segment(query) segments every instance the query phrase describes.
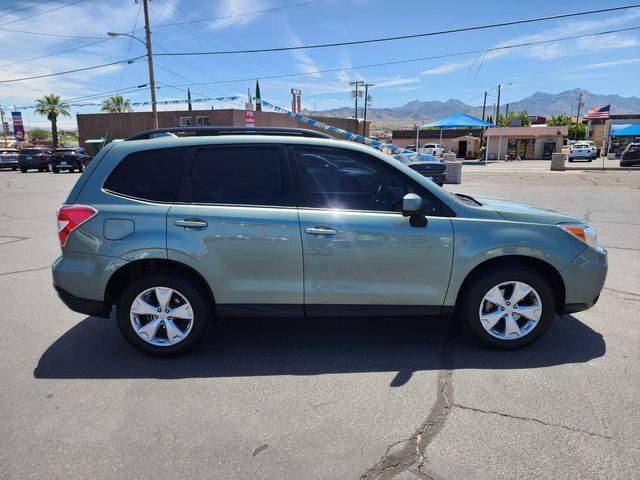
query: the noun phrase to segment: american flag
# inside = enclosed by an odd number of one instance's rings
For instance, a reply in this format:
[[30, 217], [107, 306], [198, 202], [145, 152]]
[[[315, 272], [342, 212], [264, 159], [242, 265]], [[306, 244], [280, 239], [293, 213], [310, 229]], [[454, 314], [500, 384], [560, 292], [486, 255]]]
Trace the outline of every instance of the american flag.
[[610, 104], [605, 106], [592, 108], [584, 115], [584, 119], [591, 120], [609, 120]]

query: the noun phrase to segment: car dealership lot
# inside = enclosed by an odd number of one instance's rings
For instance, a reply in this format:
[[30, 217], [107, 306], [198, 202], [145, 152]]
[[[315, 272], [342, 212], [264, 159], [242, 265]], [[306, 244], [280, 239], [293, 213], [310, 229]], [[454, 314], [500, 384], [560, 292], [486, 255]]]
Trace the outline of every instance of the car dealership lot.
[[591, 310], [557, 319], [549, 332], [536, 345], [517, 352], [495, 352], [481, 348], [446, 318], [416, 319], [231, 320], [217, 327], [197, 352], [179, 359], [159, 360], [136, 353], [121, 339], [114, 322], [69, 312], [51, 288], [50, 265], [60, 252], [55, 232], [55, 211], [79, 174], [0, 172], [0, 301], [4, 324], [0, 354], [2, 421], [0, 440], [0, 461], [5, 467], [2, 478], [272, 478], [427, 478], [638, 478], [640, 419], [639, 332], [636, 311], [640, 306], [640, 173], [624, 171], [586, 171], [548, 172], [548, 163], [522, 161], [463, 168], [463, 184], [446, 186], [452, 191], [517, 200], [581, 216], [598, 228], [600, 243], [609, 249], [610, 272], [600, 302]]

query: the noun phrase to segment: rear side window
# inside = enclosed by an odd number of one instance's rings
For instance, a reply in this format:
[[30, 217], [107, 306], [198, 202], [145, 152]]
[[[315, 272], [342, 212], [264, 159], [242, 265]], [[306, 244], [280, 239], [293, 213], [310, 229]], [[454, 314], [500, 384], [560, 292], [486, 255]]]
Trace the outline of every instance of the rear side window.
[[289, 206], [293, 205], [291, 194], [291, 179], [287, 163], [279, 146], [260, 145], [250, 146], [224, 146], [202, 149], [196, 153], [190, 177], [191, 197], [193, 203], [244, 205]]
[[133, 153], [121, 160], [104, 183], [104, 189], [114, 193], [146, 200], [164, 202], [173, 202], [175, 197], [184, 164], [188, 158], [187, 152], [181, 148], [146, 150]]

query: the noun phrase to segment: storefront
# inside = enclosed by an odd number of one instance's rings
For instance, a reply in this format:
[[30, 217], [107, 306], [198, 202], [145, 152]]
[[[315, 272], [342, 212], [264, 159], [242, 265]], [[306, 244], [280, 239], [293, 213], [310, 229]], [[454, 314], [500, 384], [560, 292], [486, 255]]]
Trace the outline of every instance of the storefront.
[[485, 133], [488, 155], [488, 159], [494, 160], [515, 159], [550, 159], [553, 152], [562, 152], [563, 137], [568, 136], [568, 127], [564, 126], [558, 127], [534, 126], [530, 127], [488, 128]]

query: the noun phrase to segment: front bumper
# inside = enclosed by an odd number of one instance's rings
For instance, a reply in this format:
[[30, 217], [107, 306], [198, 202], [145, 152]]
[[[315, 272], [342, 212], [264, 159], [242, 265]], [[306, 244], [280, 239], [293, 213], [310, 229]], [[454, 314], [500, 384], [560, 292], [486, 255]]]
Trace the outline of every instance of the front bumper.
[[596, 304], [604, 286], [608, 270], [607, 253], [606, 249], [599, 247], [595, 249], [588, 247], [565, 268], [560, 273], [565, 285], [565, 303], [562, 313], [573, 313], [589, 309]]

